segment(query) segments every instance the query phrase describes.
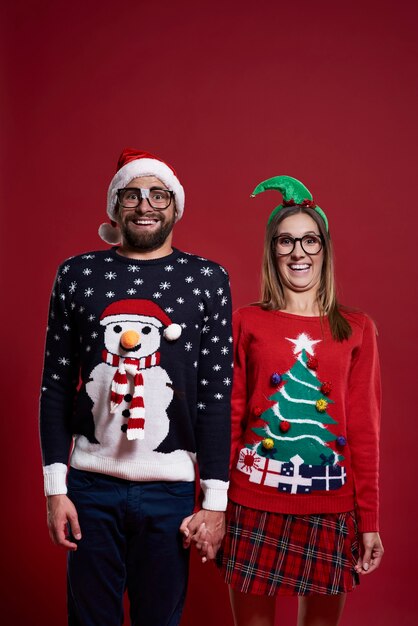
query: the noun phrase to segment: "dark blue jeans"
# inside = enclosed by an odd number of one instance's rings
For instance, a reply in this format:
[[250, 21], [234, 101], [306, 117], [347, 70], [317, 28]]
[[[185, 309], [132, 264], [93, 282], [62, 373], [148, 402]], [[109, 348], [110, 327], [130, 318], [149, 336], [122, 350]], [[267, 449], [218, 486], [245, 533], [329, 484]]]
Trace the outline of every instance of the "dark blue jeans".
[[133, 482], [96, 473], [77, 470], [70, 468], [68, 480], [68, 495], [77, 509], [82, 535], [77, 551], [68, 554], [68, 613], [70, 626], [120, 626], [123, 622], [123, 596], [126, 588], [129, 593], [131, 626], [175, 626], [179, 624], [187, 587], [189, 552], [183, 548], [179, 528], [182, 519], [192, 512], [194, 504], [194, 482]]

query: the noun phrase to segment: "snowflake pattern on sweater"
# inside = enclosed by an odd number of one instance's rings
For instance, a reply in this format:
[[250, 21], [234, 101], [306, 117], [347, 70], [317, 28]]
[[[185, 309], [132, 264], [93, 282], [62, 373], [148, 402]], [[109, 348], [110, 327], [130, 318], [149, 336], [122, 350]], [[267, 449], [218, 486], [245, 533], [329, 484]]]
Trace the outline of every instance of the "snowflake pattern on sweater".
[[[228, 475], [230, 395], [232, 379], [231, 301], [228, 276], [224, 268], [206, 259], [176, 250], [166, 257], [144, 261], [129, 259], [118, 254], [115, 248], [81, 255], [67, 260], [59, 268], [51, 298], [41, 399], [40, 427], [46, 494], [65, 493], [65, 477], [69, 452], [74, 438], [70, 464], [77, 468], [105, 473], [132, 480], [193, 480], [196, 454], [206, 508], [221, 509], [225, 506]], [[175, 339], [165, 337], [173, 327]]]

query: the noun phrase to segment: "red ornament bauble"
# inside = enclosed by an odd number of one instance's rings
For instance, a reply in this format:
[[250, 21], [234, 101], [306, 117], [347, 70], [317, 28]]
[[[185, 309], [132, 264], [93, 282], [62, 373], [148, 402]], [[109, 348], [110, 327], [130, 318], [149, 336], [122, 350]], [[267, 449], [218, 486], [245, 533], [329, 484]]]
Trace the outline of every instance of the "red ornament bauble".
[[280, 422], [280, 430], [285, 433], [290, 429], [291, 425], [288, 421], [285, 420]]
[[318, 360], [317, 358], [313, 356], [309, 356], [307, 360], [307, 366], [309, 369], [316, 370], [318, 367]]
[[329, 395], [332, 389], [332, 384], [329, 382], [324, 382], [321, 386], [320, 391], [325, 395]]

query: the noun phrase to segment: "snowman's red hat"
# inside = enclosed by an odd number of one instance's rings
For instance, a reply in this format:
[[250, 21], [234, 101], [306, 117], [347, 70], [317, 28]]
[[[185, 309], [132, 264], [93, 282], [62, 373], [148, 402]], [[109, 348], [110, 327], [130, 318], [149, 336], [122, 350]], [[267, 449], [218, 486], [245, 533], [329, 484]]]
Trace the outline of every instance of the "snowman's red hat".
[[183, 328], [178, 324], [172, 322], [168, 315], [155, 303], [149, 300], [141, 299], [127, 299], [117, 301], [109, 305], [103, 312], [100, 318], [100, 324], [106, 326], [109, 324], [128, 322], [142, 322], [150, 324], [158, 328], [165, 326], [163, 334], [166, 339], [170, 341], [177, 340], [180, 336]]
[[111, 223], [105, 223], [101, 225], [98, 232], [100, 237], [109, 244], [116, 244], [120, 242], [120, 230], [116, 223], [116, 217], [115, 210], [117, 202], [117, 190], [126, 187], [135, 178], [142, 176], [155, 176], [174, 193], [176, 209], [176, 221], [182, 218], [184, 209], [185, 197], [184, 190], [180, 182], [174, 169], [169, 165], [157, 157], [149, 153], [137, 150], [133, 148], [125, 148], [118, 159], [117, 171], [110, 184], [107, 195], [107, 213], [110, 219]]

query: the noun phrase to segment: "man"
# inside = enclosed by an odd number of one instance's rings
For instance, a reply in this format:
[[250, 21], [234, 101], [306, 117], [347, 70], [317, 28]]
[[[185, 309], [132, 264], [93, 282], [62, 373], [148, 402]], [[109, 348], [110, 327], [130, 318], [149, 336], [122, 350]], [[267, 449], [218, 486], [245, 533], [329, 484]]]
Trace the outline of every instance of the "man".
[[[132, 625], [169, 626], [179, 623], [187, 585], [188, 551], [184, 549], [194, 540], [204, 560], [214, 558], [224, 532], [229, 453], [229, 402], [231, 379], [230, 291], [226, 271], [214, 262], [172, 248], [173, 225], [183, 216], [185, 194], [173, 168], [151, 154], [125, 149], [108, 190], [107, 212], [111, 222], [100, 227], [99, 233], [106, 242], [120, 246], [70, 258], [60, 266], [51, 299], [42, 390], [40, 424], [49, 528], [52, 541], [68, 550], [68, 613], [71, 626], [115, 626], [123, 623], [122, 593], [128, 589]], [[199, 468], [202, 506], [193, 514], [195, 461]]]

